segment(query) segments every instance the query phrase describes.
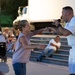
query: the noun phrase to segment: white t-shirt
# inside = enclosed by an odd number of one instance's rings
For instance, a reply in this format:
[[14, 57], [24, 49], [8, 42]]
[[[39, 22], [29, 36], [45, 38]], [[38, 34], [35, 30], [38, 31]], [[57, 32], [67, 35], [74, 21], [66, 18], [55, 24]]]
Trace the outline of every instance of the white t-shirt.
[[48, 49], [46, 48], [51, 49], [57, 50], [56, 49], [56, 47], [50, 45], [52, 42], [55, 46], [56, 44], [60, 49], [61, 43], [59, 41], [58, 43], [53, 39], [52, 38], [49, 42], [49, 43], [45, 49]]
[[71, 32], [72, 34], [68, 36], [67, 35], [68, 45], [70, 45], [71, 47], [75, 46], [75, 18], [74, 16], [68, 24], [67, 22], [65, 28]]

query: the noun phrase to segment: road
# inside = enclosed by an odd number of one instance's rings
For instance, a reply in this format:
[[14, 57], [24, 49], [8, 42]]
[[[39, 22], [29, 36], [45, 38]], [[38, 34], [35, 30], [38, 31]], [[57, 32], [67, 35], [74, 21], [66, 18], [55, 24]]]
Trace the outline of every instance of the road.
[[[30, 61], [27, 65], [27, 75], [69, 75], [68, 68], [69, 67], [55, 65], [45, 63], [37, 62]], [[4, 72], [5, 74], [6, 75], [15, 75], [12, 67], [12, 59], [10, 58], [8, 58], [7, 63], [0, 62], [0, 71]]]

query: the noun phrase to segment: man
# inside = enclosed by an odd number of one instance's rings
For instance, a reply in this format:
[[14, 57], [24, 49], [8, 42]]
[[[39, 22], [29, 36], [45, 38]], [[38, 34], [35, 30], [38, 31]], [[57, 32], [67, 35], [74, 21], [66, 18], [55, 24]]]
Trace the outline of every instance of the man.
[[[58, 21], [55, 21], [55, 23], [58, 28], [59, 32], [66, 36], [67, 36], [68, 44], [69, 45], [73, 48], [71, 50], [70, 48], [69, 61], [69, 67], [70, 75], [75, 75], [75, 40], [74, 42], [75, 38], [75, 20], [74, 13], [72, 7], [68, 6], [67, 6], [63, 8], [62, 11], [62, 19], [66, 22], [66, 26], [63, 28]], [[50, 29], [52, 29], [51, 27]]]
[[58, 50], [58, 47], [59, 49], [61, 44], [60, 41], [60, 37], [58, 36], [56, 36], [55, 39], [51, 39], [49, 42], [49, 43], [45, 49], [43, 51], [37, 58], [37, 61], [41, 61], [43, 56], [48, 56], [46, 57], [52, 56], [52, 54]]

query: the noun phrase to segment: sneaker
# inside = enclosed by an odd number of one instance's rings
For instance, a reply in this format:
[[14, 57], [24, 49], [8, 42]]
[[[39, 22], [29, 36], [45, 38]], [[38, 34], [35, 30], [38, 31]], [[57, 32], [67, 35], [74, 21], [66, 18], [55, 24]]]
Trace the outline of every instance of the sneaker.
[[40, 62], [38, 61], [40, 60], [36, 59], [37, 62]]
[[38, 61], [36, 62], [41, 62], [43, 60], [41, 59], [37, 59], [39, 58], [35, 59]]
[[52, 55], [48, 56], [50, 57], [54, 56]]

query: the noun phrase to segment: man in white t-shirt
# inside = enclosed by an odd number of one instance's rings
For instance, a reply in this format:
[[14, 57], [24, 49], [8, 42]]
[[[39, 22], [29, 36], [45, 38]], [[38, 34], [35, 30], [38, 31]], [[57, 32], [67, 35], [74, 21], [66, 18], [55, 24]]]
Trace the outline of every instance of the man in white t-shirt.
[[49, 43], [45, 49], [43, 51], [37, 58], [37, 61], [41, 61], [43, 56], [48, 56], [46, 57], [52, 56], [52, 54], [58, 50], [58, 47], [59, 49], [61, 45], [60, 41], [60, 37], [58, 36], [56, 36], [55, 39], [51, 39], [49, 42]]
[[[65, 36], [67, 36], [68, 44], [68, 45], [72, 47], [72, 49], [71, 47], [69, 54], [70, 52], [69, 57], [69, 69], [70, 75], [75, 75], [75, 18], [74, 13], [72, 7], [68, 6], [64, 7], [63, 6], [62, 13], [62, 19], [66, 22], [67, 22], [65, 27], [63, 28], [58, 21], [55, 21], [55, 25], [56, 25], [58, 29], [57, 30]], [[50, 29], [51, 29], [51, 28], [50, 27]]]

